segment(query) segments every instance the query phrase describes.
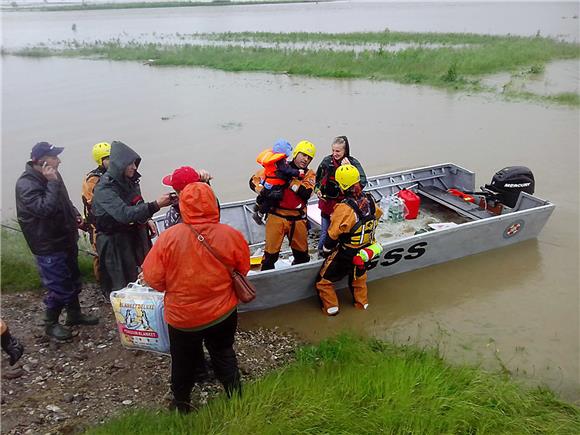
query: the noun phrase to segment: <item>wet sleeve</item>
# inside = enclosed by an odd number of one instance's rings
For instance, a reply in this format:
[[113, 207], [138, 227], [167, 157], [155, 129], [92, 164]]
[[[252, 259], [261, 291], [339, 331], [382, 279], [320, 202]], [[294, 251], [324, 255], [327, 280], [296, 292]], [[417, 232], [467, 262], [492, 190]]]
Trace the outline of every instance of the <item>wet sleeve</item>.
[[294, 168], [289, 165], [285, 161], [281, 161], [276, 163], [276, 175], [280, 178], [284, 179], [285, 180], [289, 180], [294, 177], [298, 177], [299, 175], [299, 170]]
[[320, 190], [322, 181], [323, 177], [324, 179], [325, 171], [324, 166], [322, 161], [318, 167], [316, 172], [315, 181], [315, 190]]
[[235, 261], [235, 269], [243, 275], [247, 275], [250, 269], [250, 256], [249, 247], [245, 239], [242, 234], [237, 230], [234, 236], [236, 240], [236, 244], [239, 248], [234, 251], [236, 252]]
[[44, 218], [53, 216], [58, 211], [59, 201], [60, 181], [56, 180], [49, 180], [45, 189], [38, 185], [35, 185], [26, 181], [21, 183], [16, 183], [16, 195], [20, 200], [22, 204], [28, 212], [38, 217]]
[[306, 201], [310, 198], [314, 188], [316, 180], [315, 173], [311, 170], [307, 170], [307, 171], [303, 179], [294, 179], [290, 184], [290, 186], [300, 198]]
[[144, 203], [133, 205], [127, 205], [120, 196], [109, 187], [101, 188], [101, 184], [97, 184], [93, 200], [99, 204], [104, 210], [108, 214], [118, 222], [124, 224], [143, 223], [152, 217], [154, 213], [160, 209], [156, 202]]
[[345, 204], [339, 203], [335, 208], [331, 216], [331, 220], [330, 225], [328, 231], [328, 237], [334, 240], [338, 240], [341, 235], [349, 232], [356, 222], [356, 217], [354, 212], [351, 207]]
[[249, 185], [251, 190], [259, 194], [262, 189], [263, 189], [263, 185], [261, 183], [262, 177], [264, 173], [263, 169], [252, 175], [249, 181]]
[[143, 263], [142, 268], [145, 282], [152, 288], [163, 293], [166, 289], [166, 279], [165, 266], [163, 260], [164, 243], [165, 239], [162, 233], [147, 255]]
[[367, 185], [367, 179], [366, 174], [362, 166], [359, 161], [355, 158], [351, 156], [352, 162], [352, 164], [358, 169], [360, 176], [360, 184], [361, 184], [363, 188]]

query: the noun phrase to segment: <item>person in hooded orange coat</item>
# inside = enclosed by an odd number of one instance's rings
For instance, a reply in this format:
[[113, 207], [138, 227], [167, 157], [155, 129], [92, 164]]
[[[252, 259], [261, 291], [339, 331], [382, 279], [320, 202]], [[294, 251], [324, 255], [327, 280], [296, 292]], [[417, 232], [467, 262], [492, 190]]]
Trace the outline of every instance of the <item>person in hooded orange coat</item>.
[[171, 386], [174, 397], [171, 407], [181, 412], [189, 412], [191, 391], [195, 381], [195, 370], [203, 361], [202, 340], [207, 347], [215, 373], [229, 396], [235, 391], [241, 392], [240, 376], [233, 344], [237, 321], [237, 297], [234, 291], [231, 277], [223, 263], [211, 254], [198, 238], [191, 227], [201, 234], [216, 253], [231, 267], [246, 275], [250, 266], [249, 249], [246, 241], [241, 233], [228, 225], [219, 223], [219, 214], [216, 198], [210, 186], [204, 183], [194, 183], [186, 186], [180, 195], [179, 200], [182, 221], [162, 233], [147, 256], [143, 264], [144, 281], [152, 288], [165, 293], [165, 319], [168, 324], [172, 361]]

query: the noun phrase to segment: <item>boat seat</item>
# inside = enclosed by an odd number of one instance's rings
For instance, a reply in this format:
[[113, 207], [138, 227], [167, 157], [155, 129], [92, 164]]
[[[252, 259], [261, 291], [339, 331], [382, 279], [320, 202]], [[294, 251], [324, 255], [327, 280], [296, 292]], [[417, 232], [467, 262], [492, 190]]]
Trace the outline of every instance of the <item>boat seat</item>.
[[418, 189], [418, 193], [444, 206], [453, 210], [459, 214], [471, 220], [477, 220], [491, 217], [496, 215], [489, 211], [481, 208], [477, 205], [471, 202], [468, 202], [456, 196], [449, 193], [445, 190], [434, 186], [420, 186]]

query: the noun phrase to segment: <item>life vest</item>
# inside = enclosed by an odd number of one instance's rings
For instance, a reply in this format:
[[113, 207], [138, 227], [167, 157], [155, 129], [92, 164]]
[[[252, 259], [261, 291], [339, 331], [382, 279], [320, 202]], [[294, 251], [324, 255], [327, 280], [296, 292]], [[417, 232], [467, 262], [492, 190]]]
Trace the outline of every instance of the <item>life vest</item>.
[[285, 210], [295, 210], [300, 211], [299, 215], [302, 215], [304, 209], [306, 205], [306, 201], [305, 201], [292, 190], [289, 188], [285, 188], [283, 191], [283, 196], [279, 203], [278, 208]]
[[[95, 218], [91, 211], [91, 205], [86, 197], [82, 195], [83, 206], [84, 210], [84, 215], [86, 219], [89, 224], [94, 225], [95, 223]], [[94, 177], [100, 179], [106, 170], [101, 165], [88, 173], [85, 178], [85, 184], [90, 179]]]
[[351, 207], [354, 211], [357, 217], [357, 222], [348, 233], [341, 235], [340, 241], [343, 246], [347, 248], [353, 248], [360, 249], [374, 243], [375, 239], [375, 233], [378, 222], [375, 215], [376, 210], [374, 201], [371, 196], [367, 194], [366, 196], [369, 202], [370, 211], [368, 215], [363, 216], [362, 213], [355, 200], [351, 198], [347, 198], [342, 201]]
[[320, 190], [322, 194], [325, 199], [337, 199], [341, 196], [341, 191], [338, 184], [335, 179], [336, 168], [332, 159], [330, 163], [326, 168], [326, 174], [322, 178], [320, 182]]
[[257, 163], [264, 167], [264, 182], [267, 182], [273, 185], [283, 185], [287, 182], [282, 179], [277, 177], [276, 172], [277, 167], [276, 166], [277, 162], [287, 158], [286, 154], [282, 153], [275, 153], [270, 149], [266, 149], [259, 154], [256, 159]]

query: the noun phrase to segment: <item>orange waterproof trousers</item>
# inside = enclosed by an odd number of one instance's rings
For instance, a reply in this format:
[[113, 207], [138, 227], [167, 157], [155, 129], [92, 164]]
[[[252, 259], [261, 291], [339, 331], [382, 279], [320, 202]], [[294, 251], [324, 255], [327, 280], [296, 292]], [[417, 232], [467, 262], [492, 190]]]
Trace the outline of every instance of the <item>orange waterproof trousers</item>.
[[366, 271], [361, 275], [356, 274], [354, 266], [350, 263], [346, 262], [344, 258], [339, 255], [339, 251], [337, 249], [325, 260], [319, 274], [316, 284], [316, 288], [322, 304], [322, 309], [325, 314], [330, 315], [334, 315], [338, 313], [339, 303], [334, 284], [348, 274], [348, 285], [352, 295], [355, 307], [359, 309], [366, 309], [368, 305], [367, 286], [367, 275]]

